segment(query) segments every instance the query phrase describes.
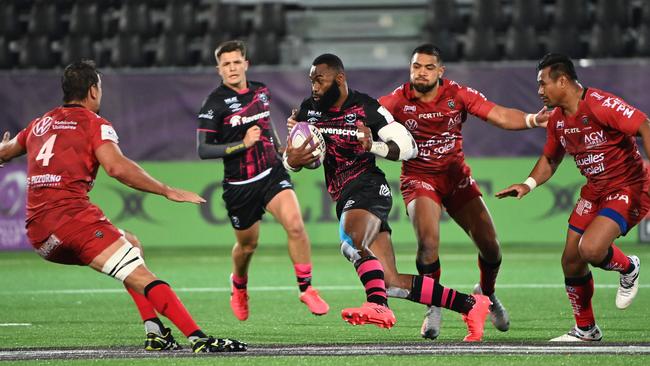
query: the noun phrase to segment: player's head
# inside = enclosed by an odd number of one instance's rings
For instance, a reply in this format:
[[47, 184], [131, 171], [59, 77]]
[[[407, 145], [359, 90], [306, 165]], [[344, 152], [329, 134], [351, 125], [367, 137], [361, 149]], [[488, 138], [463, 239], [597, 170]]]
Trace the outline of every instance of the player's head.
[[432, 44], [427, 43], [419, 46], [413, 50], [410, 65], [410, 83], [415, 90], [421, 93], [426, 93], [434, 89], [438, 83], [444, 72], [444, 68], [440, 49]]
[[538, 85], [538, 93], [546, 106], [553, 107], [559, 105], [564, 99], [570, 89], [578, 85], [577, 76], [574, 65], [570, 58], [566, 55], [554, 53], [547, 53], [539, 62], [537, 68], [538, 73], [537, 77]]
[[100, 108], [102, 94], [101, 79], [95, 65], [94, 61], [90, 60], [81, 60], [68, 65], [64, 70], [63, 75], [61, 80], [63, 93], [63, 99], [64, 103], [81, 103], [93, 112], [98, 113]]
[[231, 87], [238, 88], [246, 88], [246, 74], [249, 64], [248, 60], [246, 58], [246, 46], [243, 41], [235, 40], [231, 40], [220, 44], [215, 51], [215, 56], [217, 63], [217, 69], [219, 74], [222, 78], [224, 84]]
[[314, 103], [314, 107], [318, 110], [324, 111], [328, 110], [338, 101], [343, 97], [347, 97], [347, 86], [343, 64], [340, 58], [333, 54], [326, 53], [319, 56], [314, 59], [309, 73], [309, 77], [311, 81], [312, 89], [312, 99]]

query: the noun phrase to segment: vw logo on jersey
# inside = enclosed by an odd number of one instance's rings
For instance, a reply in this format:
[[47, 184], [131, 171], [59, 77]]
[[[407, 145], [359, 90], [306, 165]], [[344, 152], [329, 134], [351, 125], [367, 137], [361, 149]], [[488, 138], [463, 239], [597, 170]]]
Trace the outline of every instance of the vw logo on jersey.
[[52, 124], [52, 118], [48, 116], [48, 117], [43, 118], [35, 124], [32, 131], [35, 136], [43, 136], [50, 128]]
[[451, 109], [455, 109], [455, 103], [453, 99], [448, 100], [448, 104], [447, 102], [449, 108]]
[[404, 124], [407, 129], [411, 131], [416, 130], [418, 126], [418, 124], [416, 120], [412, 119], [407, 119]]
[[353, 124], [356, 122], [357, 118], [356, 114], [354, 113], [348, 113], [350, 114], [346, 114], [345, 117], [344, 117], [347, 124]]

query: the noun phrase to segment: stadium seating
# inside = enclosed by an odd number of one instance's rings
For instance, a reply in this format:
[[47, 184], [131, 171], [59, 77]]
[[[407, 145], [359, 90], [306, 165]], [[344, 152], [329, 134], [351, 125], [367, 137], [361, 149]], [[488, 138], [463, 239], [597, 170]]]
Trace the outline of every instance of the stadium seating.
[[306, 66], [315, 55], [326, 51], [339, 53], [349, 66], [401, 66], [413, 46], [423, 41], [432, 42], [442, 48], [446, 61], [534, 60], [546, 52], [561, 52], [580, 58], [648, 57], [648, 27], [650, 23], [650, 0], [313, 0], [264, 0], [260, 2], [245, 0], [0, 0], [0, 69], [64, 66], [74, 58], [84, 55], [94, 56], [100, 66], [123, 67], [210, 66], [214, 64], [213, 49], [223, 41], [236, 38], [249, 42], [251, 60], [256, 64], [274, 65], [279, 64]]

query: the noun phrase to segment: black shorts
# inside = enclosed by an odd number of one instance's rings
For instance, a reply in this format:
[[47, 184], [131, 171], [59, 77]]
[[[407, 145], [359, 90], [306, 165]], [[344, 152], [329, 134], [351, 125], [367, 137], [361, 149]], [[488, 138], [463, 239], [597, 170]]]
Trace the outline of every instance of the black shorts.
[[381, 220], [380, 232], [386, 231], [391, 232], [391, 229], [387, 221], [392, 205], [392, 195], [390, 187], [385, 178], [384, 174], [378, 168], [363, 174], [343, 189], [340, 199], [337, 202], [336, 209], [337, 217], [339, 221], [343, 212], [353, 209], [362, 209], [370, 212]]
[[272, 168], [270, 174], [263, 178], [257, 181], [241, 185], [232, 184], [225, 182], [223, 184], [223, 193], [222, 197], [225, 202], [228, 215], [231, 221], [233, 228], [237, 230], [245, 230], [260, 220], [265, 212], [265, 208], [275, 195], [286, 189], [294, 189], [289, 175], [281, 164]]

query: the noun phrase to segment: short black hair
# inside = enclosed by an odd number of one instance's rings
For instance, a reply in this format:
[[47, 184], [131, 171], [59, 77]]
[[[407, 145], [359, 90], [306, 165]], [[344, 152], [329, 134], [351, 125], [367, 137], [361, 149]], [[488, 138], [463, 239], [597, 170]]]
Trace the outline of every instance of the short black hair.
[[244, 42], [240, 40], [230, 40], [220, 44], [215, 51], [215, 54], [217, 61], [223, 53], [233, 52], [236, 51], [240, 51], [245, 60], [246, 58], [247, 50], [246, 46]]
[[335, 70], [338, 72], [344, 72], [344, 66], [341, 60], [338, 56], [329, 53], [325, 53], [315, 58], [311, 65], [315, 66], [321, 64], [326, 64], [330, 68]]
[[426, 44], [422, 44], [414, 49], [411, 55], [411, 59], [416, 53], [430, 55], [436, 57], [441, 64], [443, 60], [441, 54], [441, 50], [436, 46], [430, 43], [424, 43]]
[[89, 90], [93, 85], [97, 85], [99, 82], [99, 73], [93, 60], [82, 59], [82, 60], [69, 64], [64, 70], [61, 80], [63, 95], [63, 100], [66, 104], [71, 101], [80, 101], [86, 98]]
[[563, 75], [567, 76], [570, 80], [576, 80], [578, 79], [576, 71], [573, 63], [569, 57], [563, 54], [555, 53], [547, 53], [539, 62], [537, 66], [537, 72], [547, 67], [550, 67], [549, 75], [551, 79], [556, 80], [559, 76]]

